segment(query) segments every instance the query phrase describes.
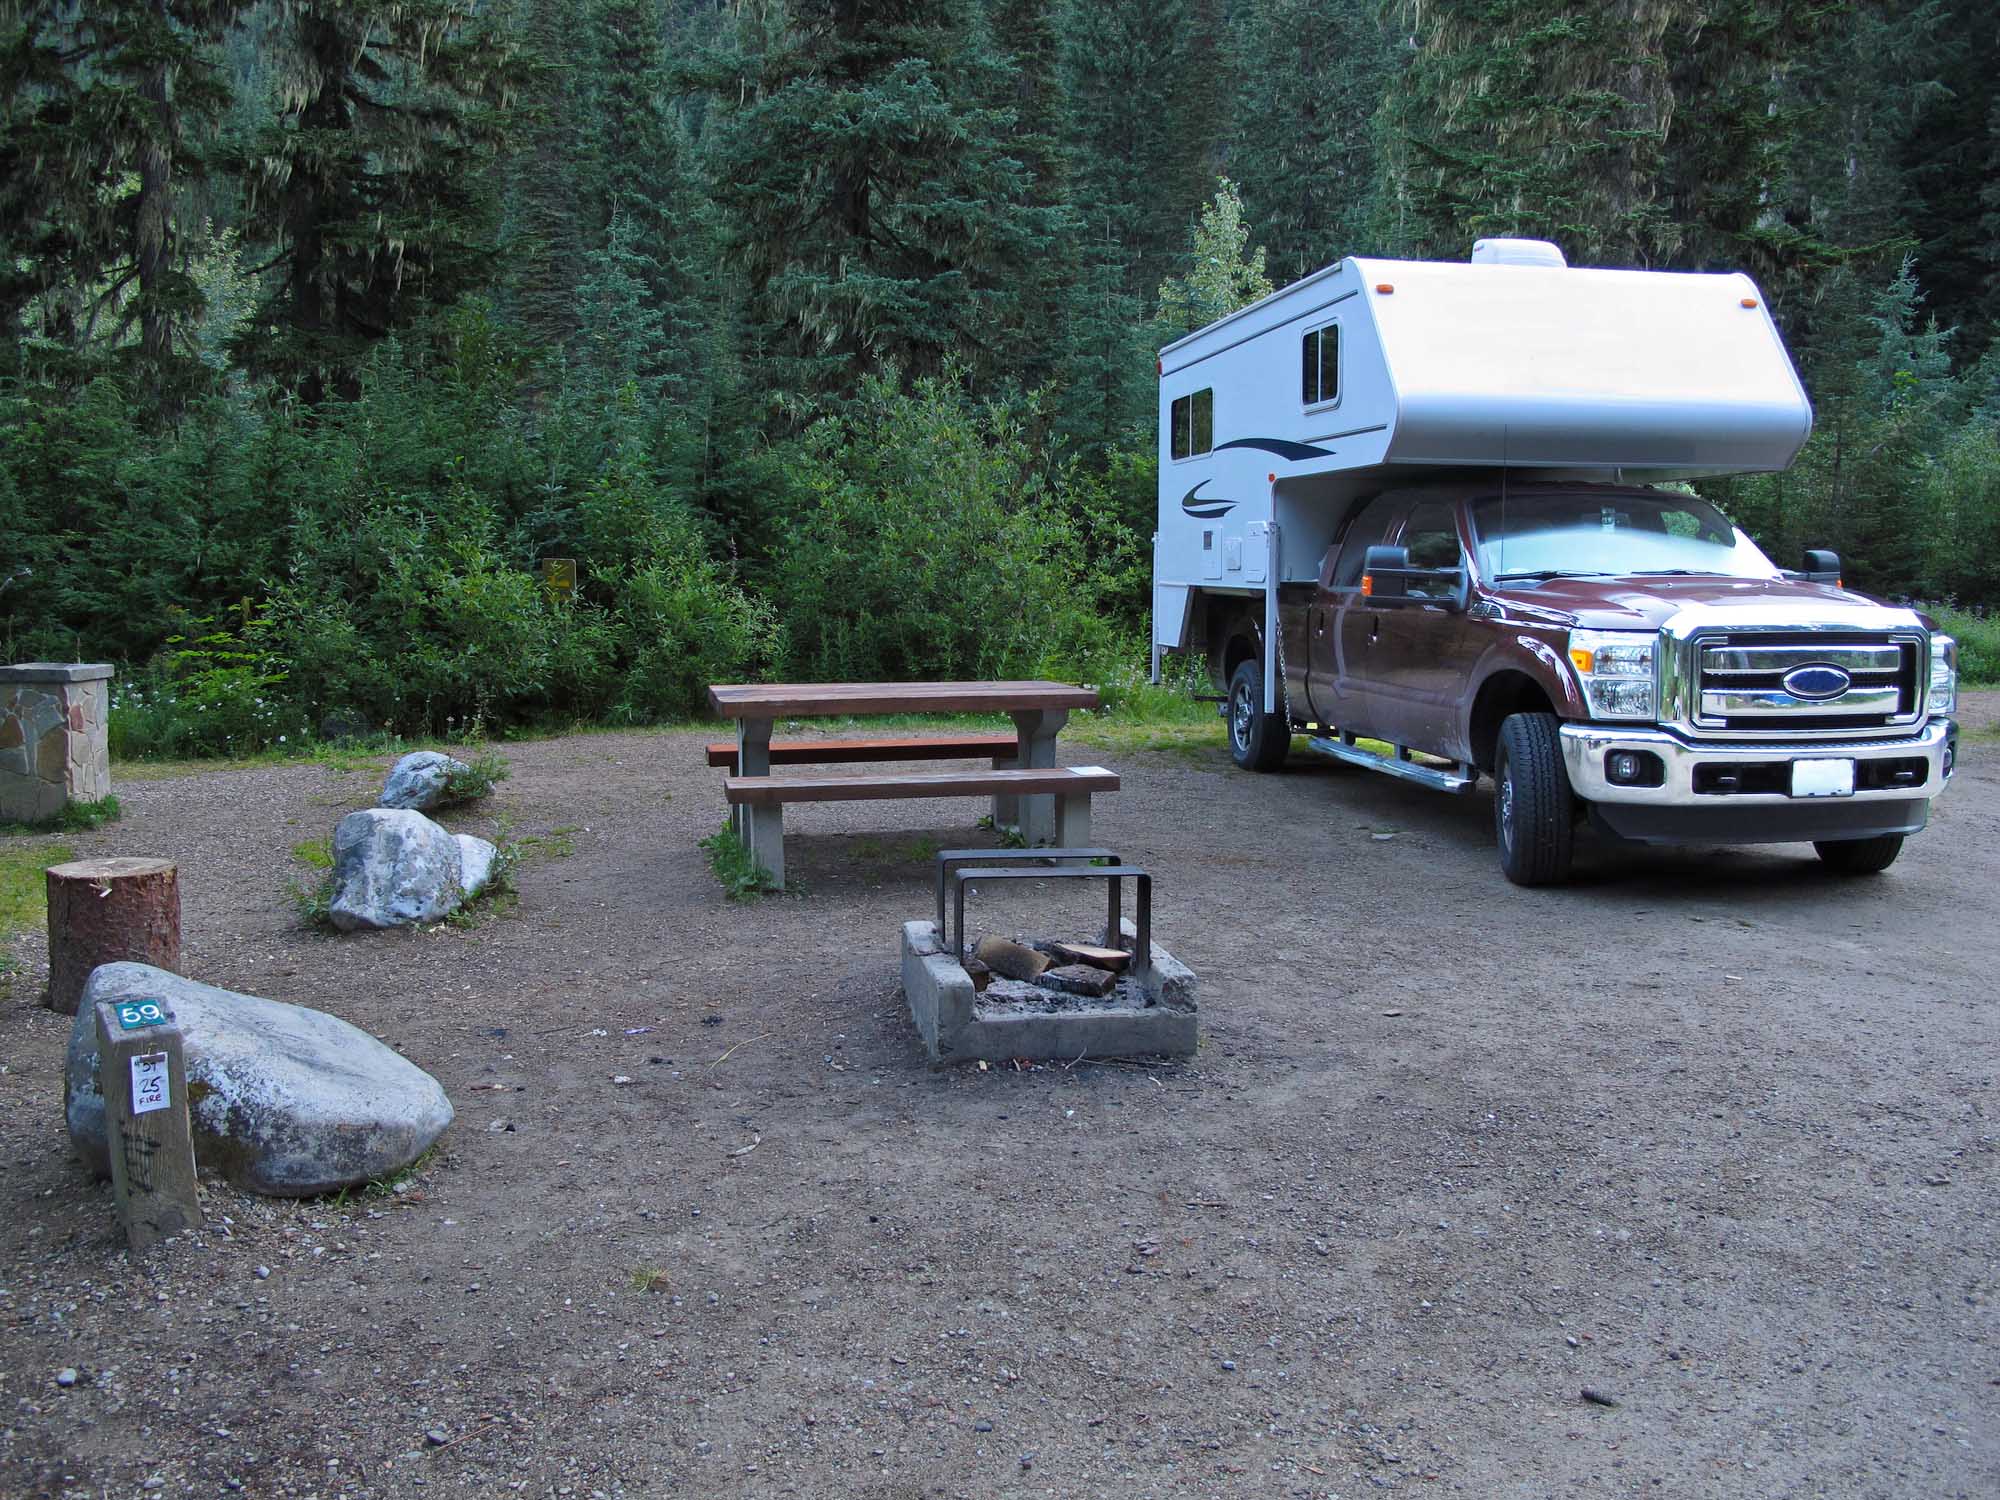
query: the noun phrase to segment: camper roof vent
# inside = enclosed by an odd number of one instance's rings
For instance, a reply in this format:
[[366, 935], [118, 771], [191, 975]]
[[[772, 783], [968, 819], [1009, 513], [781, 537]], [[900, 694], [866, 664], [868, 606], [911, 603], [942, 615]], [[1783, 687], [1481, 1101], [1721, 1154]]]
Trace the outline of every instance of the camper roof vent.
[[1475, 242], [1470, 263], [1553, 268], [1567, 268], [1567, 262], [1561, 250], [1553, 243], [1541, 240], [1512, 238], [1485, 238]]

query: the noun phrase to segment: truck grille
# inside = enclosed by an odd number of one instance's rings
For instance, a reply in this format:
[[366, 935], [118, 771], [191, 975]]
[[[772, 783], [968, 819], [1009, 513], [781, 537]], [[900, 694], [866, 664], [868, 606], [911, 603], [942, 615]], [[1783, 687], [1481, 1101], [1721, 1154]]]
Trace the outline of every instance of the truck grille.
[[1747, 632], [1698, 636], [1692, 643], [1698, 661], [1692, 717], [1693, 726], [1704, 731], [1799, 733], [1884, 729], [1912, 724], [1921, 713], [1924, 661], [1921, 637], [1809, 633]]

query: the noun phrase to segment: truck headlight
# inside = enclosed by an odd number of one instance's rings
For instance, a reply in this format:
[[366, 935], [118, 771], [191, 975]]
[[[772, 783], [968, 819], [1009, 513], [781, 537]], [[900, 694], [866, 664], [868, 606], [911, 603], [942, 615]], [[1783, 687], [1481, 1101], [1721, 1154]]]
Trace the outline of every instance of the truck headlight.
[[1931, 638], [1931, 650], [1928, 706], [1931, 713], [1955, 713], [1958, 655], [1958, 647], [1954, 638], [1941, 634], [1933, 634]]
[[1571, 630], [1568, 653], [1593, 718], [1653, 720], [1657, 711], [1657, 633], [1643, 632]]

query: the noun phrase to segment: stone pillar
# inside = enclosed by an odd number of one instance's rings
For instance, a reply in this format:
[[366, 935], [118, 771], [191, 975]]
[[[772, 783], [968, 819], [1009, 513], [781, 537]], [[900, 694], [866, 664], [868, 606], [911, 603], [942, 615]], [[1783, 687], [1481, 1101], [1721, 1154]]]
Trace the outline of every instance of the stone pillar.
[[96, 802], [110, 794], [108, 751], [108, 685], [114, 669], [109, 664], [68, 664], [36, 662], [0, 666], [0, 822], [41, 823], [55, 818], [69, 802]]

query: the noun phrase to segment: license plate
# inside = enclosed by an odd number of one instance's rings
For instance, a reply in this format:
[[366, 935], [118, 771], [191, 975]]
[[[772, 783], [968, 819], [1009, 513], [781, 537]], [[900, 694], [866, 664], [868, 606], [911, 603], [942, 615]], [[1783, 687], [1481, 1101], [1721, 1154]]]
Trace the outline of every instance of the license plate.
[[1791, 795], [1795, 798], [1848, 796], [1853, 794], [1855, 785], [1855, 762], [1851, 759], [1803, 759], [1792, 762]]

